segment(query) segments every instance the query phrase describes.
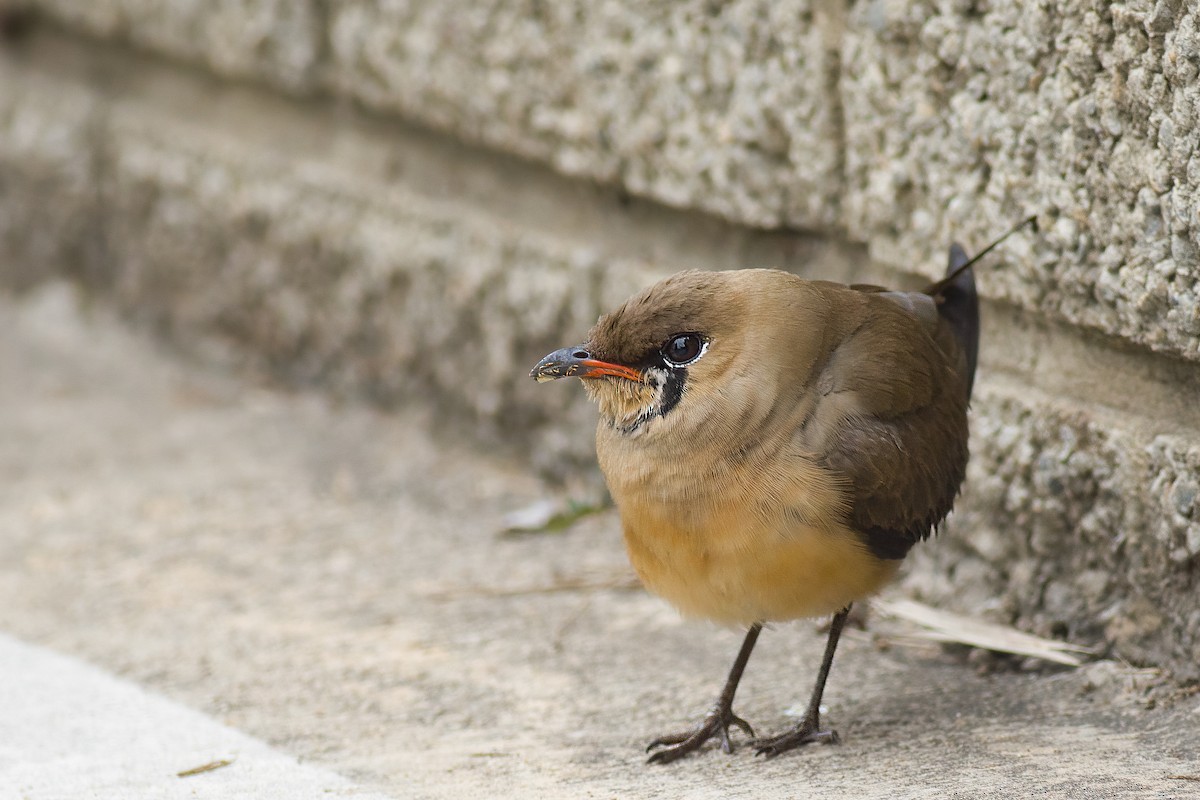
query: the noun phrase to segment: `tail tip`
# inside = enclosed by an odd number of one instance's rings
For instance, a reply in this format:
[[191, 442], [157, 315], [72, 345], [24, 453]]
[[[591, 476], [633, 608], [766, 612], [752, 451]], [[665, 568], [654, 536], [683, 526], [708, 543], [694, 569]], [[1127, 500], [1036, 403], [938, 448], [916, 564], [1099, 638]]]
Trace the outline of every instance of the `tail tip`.
[[967, 263], [969, 259], [965, 250], [961, 244], [957, 242], [953, 242], [950, 246], [949, 250], [948, 265], [946, 272], [947, 276]]

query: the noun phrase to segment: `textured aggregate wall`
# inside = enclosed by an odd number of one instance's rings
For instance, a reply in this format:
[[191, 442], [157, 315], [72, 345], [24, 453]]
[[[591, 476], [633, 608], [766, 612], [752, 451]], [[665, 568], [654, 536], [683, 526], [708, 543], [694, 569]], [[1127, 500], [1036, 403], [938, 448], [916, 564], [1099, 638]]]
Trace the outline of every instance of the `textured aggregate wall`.
[[[523, 372], [542, 352], [576, 340], [599, 312], [652, 278], [683, 267], [782, 265], [813, 277], [897, 281], [937, 271], [952, 237], [977, 247], [1020, 217], [1039, 211], [1042, 232], [1015, 237], [979, 278], [989, 304], [967, 492], [946, 532], [914, 557], [909, 586], [934, 601], [997, 614], [1043, 633], [1110, 643], [1121, 656], [1200, 678], [1200, 331], [1196, 219], [1197, 15], [1183, 3], [659, 2], [217, 2], [39, 0], [35, 6], [62, 29], [7, 48], [0, 79], [0, 277], [23, 284], [54, 268], [79, 273], [184, 345], [220, 345], [283, 376], [367, 393], [385, 402], [437, 402], [455, 424], [521, 443], [548, 472], [589, 462], [591, 415], [576, 393], [532, 385]], [[444, 133], [431, 148], [393, 117]], [[755, 230], [780, 225], [812, 230], [807, 236]], [[169, 58], [165, 61], [126, 53], [129, 44]], [[343, 100], [363, 105], [373, 117], [345, 112]], [[606, 195], [584, 178], [618, 187]]]
[[1200, 447], [1195, 438], [1160, 435], [1147, 438], [1103, 423], [1078, 410], [1066, 411], [1052, 403], [1031, 401], [1025, 392], [984, 382], [974, 403], [973, 450], [965, 495], [940, 538], [915, 552], [910, 587], [934, 600], [970, 608], [1000, 608], [1005, 618], [1020, 619], [1043, 636], [1065, 636], [1074, 641], [1110, 641], [1124, 657], [1140, 663], [1171, 664], [1179, 678], [1200, 679], [1200, 608], [1196, 564], [1200, 557]]
[[447, 2], [394, 4], [377, 0], [352, 0], [330, 6], [330, 83], [336, 90], [384, 110], [395, 110], [461, 136], [551, 163], [566, 173], [622, 183], [628, 189], [680, 207], [699, 208], [754, 225], [820, 226], [836, 221], [839, 176], [836, 106], [829, 97], [836, 52], [827, 48], [815, 3], [808, 0], [761, 0], [658, 2], [568, 0], [564, 2], [451, 0]]
[[84, 88], [32, 78], [5, 83], [0, 95], [0, 164], [8, 166], [0, 174], [0, 274], [0, 282], [23, 287], [37, 281], [47, 270], [78, 271], [92, 262], [89, 247], [95, 246], [95, 154], [89, 142], [96, 107], [95, 96]]
[[313, 0], [123, 0], [37, 0], [26, 5], [55, 20], [97, 36], [123, 41], [176, 58], [199, 63], [221, 76], [269, 81], [291, 91], [312, 91], [323, 43], [322, 4]]
[[836, 220], [839, 181], [836, 106], [828, 96], [837, 61], [816, 11], [808, 0], [738, 0], [734, 2], [542, 2], [538, 0], [442, 0], [438, 2], [226, 0], [216, 3], [181, 0], [39, 0], [33, 5], [60, 21], [100, 36], [124, 39], [172, 57], [200, 63], [224, 75], [259, 78], [299, 94], [327, 89], [382, 111], [395, 112], [471, 140], [552, 163], [565, 173], [621, 183], [630, 190], [676, 206], [701, 208], [757, 225], [822, 225]]
[[997, 231], [997, 221], [1040, 212], [1051, 219], [1004, 272], [989, 276], [989, 293], [1161, 350], [1200, 360], [1200, 195], [1200, 11], [1181, 1], [1047, 3], [996, 0], [988, 3], [868, 2], [854, 4], [844, 43], [842, 80], [846, 139], [844, 222], [863, 235], [876, 255], [893, 263], [924, 262], [949, 231], [980, 242]]
[[439, 2], [226, 0], [37, 0], [31, 5], [65, 24], [300, 94], [330, 92], [491, 147], [547, 162], [564, 173], [616, 183], [634, 193], [756, 226], [830, 227], [867, 244], [873, 258], [903, 269], [928, 271], [951, 236], [981, 245], [1017, 219], [1038, 212], [1045, 229], [988, 288], [996, 296], [1160, 350], [1200, 360], [1200, 294], [1196, 143], [1200, 136], [1200, 13], [1181, 0], [1070, 3], [792, 0], [547, 2], [539, 0], [443, 0]]
[[527, 430], [547, 400], [563, 414], [568, 397], [535, 398], [533, 382], [514, 379], [525, 374], [531, 342], [550, 348], [564, 329], [587, 329], [604, 292], [604, 268], [620, 271], [623, 264], [603, 264], [587, 250], [525, 232], [516, 236], [491, 221], [399, 191], [373, 192], [336, 175], [294, 168], [284, 159], [195, 139], [156, 118], [122, 114], [113, 119], [104, 199], [113, 259], [121, 264], [114, 295], [126, 307], [149, 315], [180, 339], [201, 331], [218, 330], [228, 342], [249, 343], [266, 364], [295, 381], [318, 381], [368, 393], [389, 403], [449, 395], [465, 417], [488, 420], [501, 412], [512, 427]]

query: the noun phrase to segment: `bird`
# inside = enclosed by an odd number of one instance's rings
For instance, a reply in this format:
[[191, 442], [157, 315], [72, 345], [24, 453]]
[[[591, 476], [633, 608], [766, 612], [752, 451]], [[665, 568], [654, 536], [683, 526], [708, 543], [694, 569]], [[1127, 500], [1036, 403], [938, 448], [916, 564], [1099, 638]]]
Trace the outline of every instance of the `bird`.
[[[821, 701], [836, 649], [852, 604], [870, 597], [891, 581], [911, 547], [930, 536], [951, 511], [964, 479], [968, 457], [968, 412], [979, 347], [979, 305], [972, 265], [1006, 237], [1037, 218], [1030, 217], [969, 260], [960, 244], [951, 245], [946, 276], [918, 292], [808, 280], [778, 269], [687, 270], [651, 285], [599, 319], [582, 344], [557, 350], [542, 358], [529, 374], [540, 382], [576, 376], [598, 408], [597, 460], [619, 513], [627, 555], [642, 584], [688, 616], [746, 628], [745, 638], [714, 707], [695, 727], [655, 738], [647, 748], [650, 762], [665, 764], [698, 751], [711, 739], [732, 753], [731, 728], [745, 732], [758, 755], [773, 757], [811, 742], [838, 743], [837, 731], [821, 726]], [[826, 644], [806, 712], [792, 729], [762, 738], [732, 709], [737, 688], [764, 624], [832, 614]]]

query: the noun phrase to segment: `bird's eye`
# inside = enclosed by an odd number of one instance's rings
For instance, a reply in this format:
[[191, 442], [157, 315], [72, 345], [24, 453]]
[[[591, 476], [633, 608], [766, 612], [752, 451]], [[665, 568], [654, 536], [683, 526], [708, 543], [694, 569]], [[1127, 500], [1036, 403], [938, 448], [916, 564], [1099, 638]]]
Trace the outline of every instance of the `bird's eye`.
[[664, 357], [669, 364], [680, 366], [689, 363], [697, 358], [703, 350], [703, 342], [700, 336], [694, 333], [680, 334], [671, 337], [663, 346], [661, 351]]

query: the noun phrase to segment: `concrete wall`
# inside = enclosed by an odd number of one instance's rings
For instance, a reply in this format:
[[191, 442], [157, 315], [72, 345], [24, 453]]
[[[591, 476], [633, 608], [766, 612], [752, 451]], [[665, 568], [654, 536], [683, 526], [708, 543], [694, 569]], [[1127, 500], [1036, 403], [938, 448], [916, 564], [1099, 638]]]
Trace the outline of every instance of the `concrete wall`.
[[578, 340], [597, 314], [649, 280], [684, 267], [781, 266], [811, 277], [903, 283], [938, 273], [952, 238], [976, 249], [1020, 218], [1037, 212], [1042, 232], [1015, 237], [980, 273], [986, 316], [969, 485], [949, 530], [912, 560], [909, 585], [933, 600], [1014, 620], [1036, 631], [1110, 643], [1121, 656], [1200, 678], [1200, 244], [1199, 15], [1182, 2], [1073, 3], [736, 0], [732, 2], [272, 0], [37, 0], [33, 33], [4, 45], [0, 78], [0, 276], [21, 285], [58, 270], [77, 275], [178, 342], [206, 353], [214, 349], [291, 379], [364, 393], [387, 403], [439, 402], [449, 423], [522, 448], [539, 467], [555, 473], [589, 463], [590, 409], [567, 387], [535, 387], [524, 372], [546, 350]]

